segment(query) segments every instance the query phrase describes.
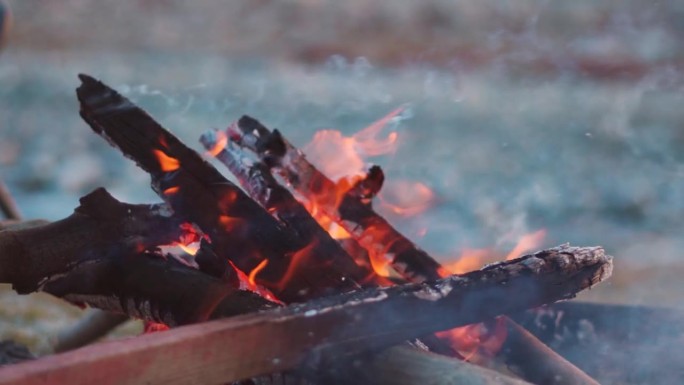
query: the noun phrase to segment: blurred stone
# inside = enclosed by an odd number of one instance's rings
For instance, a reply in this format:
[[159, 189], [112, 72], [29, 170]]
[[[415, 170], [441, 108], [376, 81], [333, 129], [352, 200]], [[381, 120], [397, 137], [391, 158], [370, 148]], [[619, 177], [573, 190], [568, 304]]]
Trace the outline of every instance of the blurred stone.
[[10, 340], [0, 341], [0, 365], [5, 365], [17, 363], [22, 361], [34, 359], [35, 357], [31, 353], [26, 346], [20, 344]]

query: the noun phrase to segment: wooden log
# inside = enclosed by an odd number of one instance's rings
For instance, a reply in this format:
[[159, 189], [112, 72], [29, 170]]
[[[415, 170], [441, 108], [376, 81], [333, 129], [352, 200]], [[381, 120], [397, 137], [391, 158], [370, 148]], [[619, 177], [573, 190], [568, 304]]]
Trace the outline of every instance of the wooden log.
[[162, 333], [148, 334], [132, 340], [107, 342], [35, 361], [0, 369], [0, 384], [93, 384], [162, 383], [166, 384], [217, 383], [246, 378], [348, 356], [370, 349], [388, 346], [420, 335], [480, 321], [517, 310], [572, 297], [580, 290], [593, 286], [610, 275], [613, 260], [599, 248], [580, 248], [564, 245], [514, 260], [491, 265], [481, 270], [428, 283], [369, 289], [259, 313], [197, 325], [186, 326]]
[[[392, 267], [409, 282], [422, 282], [426, 280], [433, 280], [448, 273], [437, 261], [398, 231], [371, 208], [370, 200], [379, 190], [385, 177], [378, 168], [371, 169], [366, 179], [358, 183], [338, 201], [335, 184], [305, 159], [304, 154], [289, 142], [276, 129], [272, 132], [255, 119], [244, 115], [240, 120], [230, 126], [227, 133], [233, 140], [250, 149], [265, 162], [274, 167], [289, 184], [343, 227], [369, 251], [382, 250], [391, 261]], [[549, 349], [532, 335], [526, 334], [527, 338], [515, 340], [518, 344], [509, 344], [510, 356], [521, 356], [520, 351], [534, 351], [539, 359], [547, 359], [548, 363], [530, 368], [529, 373], [532, 380], [541, 374], [535, 372], [536, 367], [564, 370], [558, 374], [561, 379], [580, 382], [590, 378], [582, 371], [558, 355], [547, 355]]]
[[106, 85], [86, 75], [80, 75], [82, 83], [77, 92], [81, 107], [81, 115], [93, 130], [118, 148], [151, 175], [153, 188], [173, 209], [176, 215], [198, 226], [212, 240], [212, 247], [219, 256], [229, 259], [242, 271], [250, 272], [266, 258], [268, 263], [259, 274], [268, 289], [279, 292], [279, 299], [287, 302], [302, 301], [336, 292], [352, 290], [359, 287], [353, 278], [355, 266], [352, 261], [335, 261], [336, 266], [347, 266], [349, 271], [327, 268], [325, 255], [310, 255], [310, 261], [301, 265], [296, 279], [291, 280], [289, 285], [279, 288], [278, 284], [308, 244], [279, 223], [267, 212], [235, 185], [222, 176], [218, 171], [156, 122], [149, 115]]
[[598, 385], [598, 382], [537, 339], [534, 335], [510, 319], [506, 318], [507, 337], [502, 348], [502, 356], [505, 363], [514, 373], [518, 373], [524, 378], [534, 383], [543, 384], [584, 385]]
[[0, 282], [12, 284], [14, 289], [20, 293], [44, 291], [77, 304], [88, 304], [95, 307], [148, 320], [167, 323], [172, 326], [198, 322], [203, 320], [241, 314], [245, 311], [273, 307], [269, 302], [255, 294], [237, 290], [239, 284], [236, 272], [218, 279], [153, 251], [159, 245], [170, 244], [182, 236], [181, 221], [173, 217], [163, 205], [132, 205], [118, 202], [103, 189], [99, 189], [81, 199], [81, 204], [70, 217], [47, 225], [19, 230], [0, 231]]
[[318, 383], [342, 385], [346, 384], [391, 385], [436, 384], [445, 385], [530, 385], [530, 383], [504, 374], [459, 360], [420, 350], [402, 346], [390, 348], [382, 352], [371, 355], [362, 355], [352, 360], [352, 365], [346, 365], [343, 370], [333, 370], [325, 373], [327, 377]]
[[684, 383], [684, 372], [681, 368], [681, 363], [684, 359], [684, 348], [681, 343], [684, 339], [684, 310], [653, 306], [594, 303], [572, 301], [534, 309], [511, 316], [537, 337], [601, 383], [638, 384], [642, 383], [665, 384]]
[[[276, 181], [270, 170], [263, 162], [247, 160], [241, 149], [232, 140], [222, 142], [220, 134], [216, 131], [211, 131], [202, 135], [200, 142], [235, 175], [245, 190], [270, 213], [295, 232], [306, 239], [312, 245], [310, 253], [327, 255], [328, 265], [332, 268], [336, 268], [337, 261], [351, 261], [351, 257], [317, 222], [309, 213], [305, 207], [284, 187]], [[394, 283], [376, 274], [370, 263], [362, 264], [357, 261], [354, 271], [358, 272], [354, 278], [366, 286], [390, 286]], [[376, 193], [384, 178], [381, 170], [378, 168], [370, 174], [374, 177], [362, 180], [353, 188], [360, 196], [371, 196]], [[431, 351], [444, 353], [454, 357], [460, 357], [457, 352], [447, 344], [432, 336], [426, 336], [421, 339], [421, 343], [427, 345]], [[341, 271], [351, 271], [347, 267]]]
[[276, 181], [269, 168], [262, 161], [250, 161], [234, 142], [228, 141], [222, 149], [217, 149], [219, 138], [217, 131], [211, 131], [202, 135], [200, 141], [207, 150], [213, 149], [214, 156], [228, 168], [236, 177], [247, 193], [276, 218], [300, 237], [309, 246], [308, 253], [314, 255], [319, 255], [318, 259], [331, 269], [345, 272], [348, 278], [365, 285], [390, 285], [389, 281], [375, 274], [370, 265], [359, 265], [354, 263], [351, 257], [339, 243], [333, 239], [327, 231], [322, 228], [301, 203], [297, 201], [289, 190]]
[[397, 230], [354, 193], [345, 195], [340, 202], [334, 192], [338, 189], [336, 184], [311, 164], [302, 152], [285, 139], [278, 130], [270, 131], [258, 121], [248, 116], [243, 116], [229, 128], [229, 136], [245, 147], [251, 149], [268, 165], [272, 167], [300, 194], [313, 202], [331, 218], [344, 228], [368, 250], [382, 250], [391, 262], [393, 268], [410, 282], [418, 282], [437, 279], [447, 274], [436, 261]]

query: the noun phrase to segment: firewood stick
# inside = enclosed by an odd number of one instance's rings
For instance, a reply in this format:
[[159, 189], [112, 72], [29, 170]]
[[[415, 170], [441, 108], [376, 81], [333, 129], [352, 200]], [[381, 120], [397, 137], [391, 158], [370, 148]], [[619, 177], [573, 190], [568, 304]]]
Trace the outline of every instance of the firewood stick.
[[4, 215], [7, 219], [16, 220], [21, 220], [22, 216], [20, 211], [9, 190], [5, 184], [0, 179], [0, 211], [2, 211]]
[[[260, 161], [251, 161], [247, 159], [240, 148], [230, 140], [220, 151], [214, 150], [216, 158], [232, 172], [249, 195], [286, 226], [294, 231], [308, 244], [312, 245], [309, 253], [323, 255], [327, 268], [338, 270], [346, 274], [347, 279], [351, 279], [361, 284], [370, 284], [387, 286], [391, 283], [374, 273], [370, 266], [360, 266], [353, 263], [349, 255], [338, 242], [333, 239], [328, 232], [321, 227], [302, 204], [291, 194], [289, 190], [276, 181], [268, 167]], [[200, 141], [207, 150], [216, 149], [218, 138], [216, 131], [210, 131], [201, 136]]]
[[[186, 146], [141, 109], [104, 84], [86, 75], [80, 75], [82, 83], [77, 92], [81, 107], [81, 115], [96, 133], [104, 137], [151, 175], [153, 188], [173, 209], [176, 215], [197, 226], [211, 238], [212, 246], [218, 256], [229, 259], [242, 271], [250, 272], [266, 258], [269, 262], [258, 275], [270, 290], [278, 289], [278, 284], [300, 251], [309, 245], [274, 219], [271, 215], [190, 148]], [[356, 275], [351, 272], [325, 268], [326, 260], [324, 255], [310, 255], [314, 259], [300, 267], [307, 270], [300, 275], [304, 279], [292, 280], [288, 286], [282, 288], [279, 299], [287, 302], [302, 301], [329, 294], [331, 287], [337, 291], [348, 291], [359, 287], [352, 278]], [[338, 266], [345, 264], [350, 269], [356, 269], [353, 261], [334, 261]]]
[[481, 270], [428, 283], [403, 285], [380, 289], [373, 288], [263, 312], [146, 335], [132, 340], [109, 342], [31, 362], [0, 369], [0, 384], [28, 384], [69, 383], [73, 385], [99, 383], [215, 383], [247, 378], [318, 362], [325, 362], [371, 349], [392, 345], [404, 340], [440, 330], [478, 322], [502, 314], [575, 296], [578, 291], [593, 286], [610, 275], [613, 260], [599, 247], [581, 248], [564, 245], [514, 260], [491, 265]]
[[[236, 177], [244, 189], [269, 212], [301, 236], [306, 237], [309, 243], [313, 243], [312, 253], [323, 253], [328, 255], [328, 268], [336, 268], [335, 262], [341, 260], [349, 260], [350, 256], [316, 221], [295, 197], [273, 177], [269, 168], [263, 162], [248, 160], [238, 146], [233, 141], [227, 141], [222, 148], [217, 147], [220, 138], [216, 131], [210, 131], [201, 136], [200, 141], [206, 149], [211, 151], [217, 159], [227, 167]], [[358, 276], [352, 278], [366, 285], [379, 286], [389, 286], [393, 283], [375, 273], [370, 264], [357, 265]], [[421, 340], [431, 351], [440, 352], [455, 357], [461, 356], [447, 344], [433, 336], [425, 336]], [[341, 271], [351, 271], [347, 268]]]
[[[129, 318], [119, 314], [113, 314], [96, 310], [85, 318], [81, 320], [74, 327], [61, 332], [58, 338], [54, 349], [58, 352], [79, 347], [93, 341], [102, 336], [118, 325], [124, 322]], [[0, 224], [0, 230], [10, 226], [17, 230], [20, 226], [25, 228], [32, 227], [42, 224], [48, 224], [44, 221], [21, 221], [22, 217], [20, 211], [5, 184], [0, 179], [0, 207], [7, 218], [19, 222], [17, 223]]]
[[223, 279], [214, 277], [153, 252], [143, 252], [177, 240], [181, 236], [180, 220], [171, 216], [169, 210], [161, 205], [132, 205], [118, 202], [102, 188], [80, 199], [81, 204], [70, 217], [50, 224], [21, 230], [7, 230], [0, 232], [0, 282], [12, 284], [14, 289], [21, 294], [41, 290], [77, 304], [86, 304], [106, 310], [171, 325], [181, 325], [219, 317], [241, 314], [243, 304], [256, 304], [258, 308], [269, 308], [269, 302], [253, 294], [236, 290], [237, 276], [228, 276]]
[[80, 320], [70, 328], [60, 331], [56, 339], [53, 350], [57, 353], [75, 349], [86, 345], [97, 340], [116, 327], [130, 319], [127, 315], [121, 314], [111, 313], [97, 309], [95, 309]]
[[428, 352], [404, 347], [392, 347], [378, 354], [353, 360], [355, 365], [344, 366], [344, 370], [337, 371], [333, 370], [321, 383], [340, 385], [363, 383], [369, 385], [403, 385], [426, 384], [457, 385], [531, 385], [530, 383], [498, 372], [459, 360]]
[[[341, 202], [335, 202], [329, 193], [336, 190], [335, 183], [322, 173], [306, 159], [304, 153], [296, 148], [276, 130], [272, 132], [255, 119], [245, 116], [229, 127], [229, 134], [242, 145], [251, 150], [261, 159], [274, 167], [293, 188], [308, 199], [317, 202], [317, 206], [347, 230], [353, 237], [364, 240], [363, 244], [366, 248], [384, 250], [387, 255], [392, 256], [391, 266], [410, 282], [421, 282], [425, 280], [433, 280], [445, 274], [445, 269], [435, 260], [397, 230], [355, 194], [346, 194]], [[547, 358], [549, 362], [547, 366], [566, 370], [565, 375], [572, 369], [576, 380], [589, 377], [565, 359], [557, 355], [544, 355], [549, 349], [528, 332], [528, 338], [517, 340], [518, 344], [512, 346], [527, 351], [535, 351], [540, 359]], [[521, 356], [517, 350], [509, 355]], [[573, 376], [563, 375], [562, 378], [569, 378]], [[563, 360], [563, 365], [556, 364]]]
[[283, 137], [277, 129], [272, 132], [255, 119], [244, 116], [229, 128], [229, 135], [239, 140], [240, 144], [253, 151], [267, 164], [272, 166], [298, 193], [310, 200], [316, 202], [317, 206], [346, 230], [366, 248], [384, 250], [386, 255], [391, 256], [392, 267], [410, 282], [418, 282], [437, 279], [445, 274], [440, 274], [441, 265], [392, 226], [383, 218], [373, 211], [372, 207], [364, 203], [353, 195], [346, 195], [341, 202], [337, 202], [333, 192], [337, 189], [336, 184], [316, 168], [306, 159], [304, 154]]
[[511, 370], [532, 382], [539, 384], [578, 385], [598, 385], [598, 382], [554, 351], [540, 341], [528, 331], [507, 317], [505, 321], [508, 333], [506, 340], [502, 349], [505, 353], [515, 352], [517, 354], [504, 354], [503, 357], [506, 364]]

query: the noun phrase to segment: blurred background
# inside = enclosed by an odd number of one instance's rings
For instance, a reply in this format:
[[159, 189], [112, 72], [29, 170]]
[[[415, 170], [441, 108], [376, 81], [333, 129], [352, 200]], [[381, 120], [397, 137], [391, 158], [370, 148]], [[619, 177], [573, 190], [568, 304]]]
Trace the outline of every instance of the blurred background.
[[[602, 245], [617, 260], [613, 280], [580, 297], [592, 301], [681, 307], [684, 237], [684, 125], [684, 3], [675, 1], [561, 2], [523, 0], [323, 1], [134, 0], [111, 2], [89, 0], [8, 0], [14, 18], [0, 56], [0, 176], [8, 185], [26, 217], [55, 220], [70, 214], [81, 196], [102, 185], [120, 199], [134, 203], [156, 201], [147, 176], [93, 133], [79, 117], [75, 93], [79, 71], [98, 77], [144, 108], [187, 143], [199, 150], [197, 139], [208, 128], [223, 128], [243, 114], [250, 114], [272, 128], [278, 128], [294, 143], [305, 148], [319, 129], [334, 129], [349, 137], [401, 105], [409, 108], [385, 130], [398, 132], [398, 147], [389, 153], [365, 160], [383, 166], [389, 180], [378, 208], [393, 224], [443, 261], [453, 263], [463, 257], [477, 264], [506, 256], [512, 249], [549, 247], [565, 242], [581, 245]], [[7, 288], [0, 289], [0, 335], [20, 340], [40, 352], [49, 348], [46, 336], [80, 316], [81, 311], [45, 296], [20, 297]], [[396, 210], [397, 205], [416, 205], [422, 210]], [[521, 246], [518, 242], [532, 238], [533, 243]]]

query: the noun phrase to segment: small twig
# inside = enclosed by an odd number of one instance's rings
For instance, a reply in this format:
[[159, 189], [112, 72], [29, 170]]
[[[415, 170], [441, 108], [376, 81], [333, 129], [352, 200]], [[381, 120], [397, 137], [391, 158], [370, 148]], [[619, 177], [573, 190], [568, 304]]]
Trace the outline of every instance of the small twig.
[[[598, 385], [598, 382], [540, 341], [527, 330], [510, 319], [506, 318], [506, 326], [508, 330], [508, 335], [502, 350], [508, 353], [503, 355], [505, 362], [512, 371], [519, 374], [526, 379], [535, 383], [544, 384], [569, 385]], [[513, 351], [517, 354], [509, 354]]]
[[111, 313], [96, 309], [79, 320], [76, 324], [69, 328], [61, 331], [57, 337], [54, 347], [54, 352], [58, 353], [79, 348], [97, 340], [118, 326], [130, 319], [127, 315]]
[[5, 184], [0, 179], [0, 209], [3, 213], [6, 218], [13, 220], [18, 220], [22, 219], [22, 216], [17, 205], [12, 196], [9, 190]]

